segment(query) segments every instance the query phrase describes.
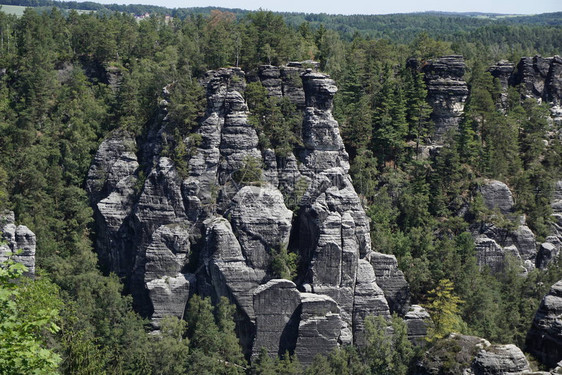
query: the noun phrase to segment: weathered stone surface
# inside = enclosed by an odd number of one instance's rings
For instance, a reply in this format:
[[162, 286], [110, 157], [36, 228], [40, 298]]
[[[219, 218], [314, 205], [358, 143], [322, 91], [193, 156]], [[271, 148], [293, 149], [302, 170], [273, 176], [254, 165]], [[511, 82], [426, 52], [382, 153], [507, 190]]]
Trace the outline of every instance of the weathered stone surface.
[[417, 365], [415, 374], [454, 374], [463, 375], [467, 374], [482, 375], [531, 373], [529, 364], [522, 351], [514, 345], [492, 345], [486, 340], [476, 337], [456, 334], [452, 334], [431, 348]]
[[497, 78], [500, 82], [503, 89], [506, 90], [510, 83], [511, 77], [513, 73], [515, 68], [514, 64], [506, 60], [502, 60], [491, 66], [488, 70], [493, 77]]
[[283, 196], [280, 191], [272, 187], [245, 186], [232, 198], [232, 206], [229, 211], [234, 232], [237, 236], [248, 264], [253, 268], [266, 269], [270, 265], [272, 249], [277, 251], [282, 247], [288, 245], [291, 226], [292, 212], [286, 208]]
[[88, 172], [86, 183], [86, 189], [94, 209], [95, 221], [97, 229], [96, 245], [102, 265], [123, 277], [129, 273], [133, 260], [130, 253], [124, 245], [122, 240], [128, 229], [125, 222], [133, 210], [138, 180], [136, 175], [139, 165], [136, 154], [137, 145], [133, 136], [125, 131], [115, 131], [100, 144], [93, 163]]
[[284, 354], [286, 350], [293, 353], [296, 345], [300, 315], [300, 311], [296, 310], [301, 304], [301, 296], [294, 283], [288, 280], [280, 279], [274, 279], [257, 288], [254, 293], [254, 308], [256, 315], [256, 336], [253, 351], [253, 355], [257, 355], [262, 348], [265, 348], [270, 355]]
[[14, 261], [22, 264], [27, 268], [26, 275], [31, 276], [35, 275], [36, 236], [29, 228], [23, 225], [15, 226], [15, 217], [13, 212], [9, 211], [7, 212], [0, 212], [0, 262], [7, 260], [10, 255]]
[[265, 270], [249, 267], [247, 264], [240, 245], [233, 232], [230, 224], [226, 219], [220, 218], [215, 218], [204, 222], [207, 228], [206, 235], [206, 250], [204, 262], [209, 269], [212, 285], [217, 296], [227, 296], [243, 310], [250, 320], [255, 320], [253, 293], [255, 288], [257, 288], [266, 274]]
[[553, 57], [545, 58], [540, 56], [528, 57], [523, 57], [518, 64], [515, 73], [512, 78], [513, 86], [520, 85], [523, 89], [523, 94], [527, 97], [531, 97], [543, 101], [548, 102], [552, 107], [551, 113], [555, 122], [560, 123], [562, 120], [562, 113], [561, 109], [562, 101], [562, 58], [557, 55]]
[[515, 229], [511, 230], [498, 227], [494, 224], [481, 222], [472, 226], [473, 234], [475, 241], [478, 263], [480, 267], [489, 266], [492, 272], [501, 272], [506, 264], [508, 254], [515, 258], [519, 259], [526, 269], [531, 269], [535, 267], [537, 252], [537, 245], [535, 235], [525, 223], [525, 218], [515, 215], [513, 195], [507, 185], [497, 180], [487, 180], [480, 186], [479, 191], [482, 195], [486, 207], [499, 213], [515, 224]]
[[[502, 271], [507, 263], [506, 256], [506, 252], [496, 241], [485, 236], [475, 238], [475, 249], [478, 266], [482, 269], [484, 267], [488, 267], [492, 273], [497, 273]], [[511, 255], [515, 257], [518, 255], [512, 252]]]
[[195, 283], [195, 276], [191, 274], [183, 274], [179, 273], [174, 277], [166, 276], [159, 278], [152, 279], [146, 283], [150, 299], [153, 305], [152, 324], [154, 328], [159, 328], [160, 320], [167, 316], [174, 316], [183, 318], [188, 299]]
[[457, 129], [464, 110], [464, 105], [469, 93], [467, 85], [463, 78], [466, 67], [462, 56], [454, 55], [442, 57], [428, 62], [421, 69], [425, 76], [428, 92], [428, 101], [433, 109], [431, 117], [435, 125], [435, 132], [432, 138], [434, 143], [442, 143], [444, 137], [448, 131]]
[[512, 213], [513, 211], [514, 202], [512, 194], [510, 190], [506, 184], [500, 181], [494, 180], [489, 180], [480, 186], [480, 192], [488, 209], [493, 210], [498, 209], [502, 214], [506, 215]]
[[308, 293], [301, 293], [301, 299], [302, 303], [301, 308], [300, 321], [298, 329], [298, 337], [296, 345], [295, 353], [303, 365], [309, 365], [316, 355], [328, 353], [337, 347], [341, 330], [345, 323], [341, 320], [340, 311], [337, 303], [330, 297], [323, 295]]
[[377, 285], [376, 280], [375, 272], [372, 266], [367, 260], [361, 259], [358, 265], [357, 280], [355, 288], [353, 312], [353, 330], [354, 344], [360, 346], [364, 345], [364, 321], [366, 317], [371, 315], [376, 316], [380, 315], [390, 319], [390, 312], [388, 304], [385, 298], [383, 290]]
[[542, 243], [539, 249], [536, 261], [536, 267], [540, 269], [545, 269], [552, 260], [558, 257], [559, 252], [555, 245], [546, 241], [545, 243]]
[[[207, 91], [207, 110], [195, 132], [182, 140], [190, 152], [186, 156], [187, 168], [179, 169], [170, 158], [163, 156], [165, 142], [177, 142], [168, 133], [172, 125], [166, 112], [167, 98], [162, 99], [158, 118], [138, 148], [132, 135], [116, 132], [102, 144], [91, 169], [87, 185], [91, 200], [99, 217], [97, 246], [100, 254], [107, 253], [109, 270], [120, 272], [127, 278], [137, 311], [151, 318], [155, 329], [165, 315], [182, 316], [189, 296], [194, 292], [216, 300], [224, 296], [236, 305], [235, 322], [242, 347], [249, 358], [263, 347], [271, 354], [297, 352], [301, 362], [310, 363], [315, 355], [361, 339], [364, 319], [368, 314], [390, 316], [388, 301], [392, 300], [398, 313], [408, 311], [407, 286], [393, 259], [393, 264], [378, 264], [378, 270], [387, 287], [383, 292], [377, 283], [376, 254], [372, 256], [369, 222], [348, 173], [349, 161], [339, 131], [339, 125], [332, 115], [332, 100], [337, 89], [332, 79], [300, 64], [283, 67], [263, 66], [256, 74], [271, 96], [288, 99], [303, 110], [302, 138], [303, 146], [286, 155], [276, 155], [274, 150], [260, 150], [256, 131], [248, 120], [249, 111], [243, 96], [246, 85], [245, 74], [237, 67], [208, 72], [204, 82]], [[301, 257], [296, 283], [272, 278], [271, 252], [286, 246]], [[253, 182], [241, 179], [239, 174], [251, 163], [262, 171]], [[143, 182], [138, 175], [147, 175]]]
[[544, 243], [541, 245], [537, 259], [537, 267], [543, 269], [547, 267], [549, 263], [556, 259], [559, 255], [562, 248], [562, 180], [558, 180], [555, 184], [551, 203], [552, 211], [552, 217], [551, 232]]
[[427, 330], [430, 324], [430, 316], [428, 312], [422, 306], [416, 305], [411, 305], [409, 310], [404, 317], [405, 322], [407, 325], [408, 333], [408, 337], [414, 344], [418, 345], [422, 345], [426, 343], [425, 338], [427, 334]]
[[372, 252], [370, 256], [370, 262], [375, 272], [377, 283], [382, 289], [389, 305], [391, 314], [395, 312], [403, 316], [408, 312], [410, 301], [409, 287], [402, 271], [398, 269], [398, 263], [395, 256], [376, 252]]
[[543, 299], [536, 314], [531, 327], [528, 333], [526, 343], [526, 350], [532, 354], [543, 363], [550, 367], [554, 367], [562, 358], [562, 280], [554, 284], [547, 295]]
[[507, 345], [495, 345], [487, 349], [480, 350], [476, 356], [472, 365], [472, 368], [475, 375], [493, 375], [512, 374], [531, 371], [530, 366], [523, 352], [516, 346], [512, 344]]

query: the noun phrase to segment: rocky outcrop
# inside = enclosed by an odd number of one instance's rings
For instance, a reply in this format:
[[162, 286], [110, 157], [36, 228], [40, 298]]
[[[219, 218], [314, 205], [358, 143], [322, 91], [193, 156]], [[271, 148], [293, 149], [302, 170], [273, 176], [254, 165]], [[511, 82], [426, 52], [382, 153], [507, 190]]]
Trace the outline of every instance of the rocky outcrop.
[[472, 228], [475, 245], [477, 261], [480, 267], [489, 267], [492, 272], [500, 272], [504, 269], [509, 257], [519, 260], [523, 267], [522, 272], [534, 268], [537, 260], [537, 244], [534, 234], [525, 223], [525, 218], [515, 214], [513, 195], [507, 185], [502, 182], [494, 180], [487, 180], [479, 187], [479, 192], [482, 196], [485, 206], [491, 213], [491, 220], [496, 216], [501, 216], [503, 220], [511, 224], [506, 228], [502, 228], [492, 223], [482, 222], [474, 224]]
[[489, 69], [490, 73], [495, 77], [499, 79], [503, 89], [501, 101], [504, 109], [507, 97], [506, 92], [508, 86], [521, 87], [521, 93], [524, 97], [533, 98], [543, 102], [549, 103], [551, 107], [551, 114], [554, 121], [558, 123], [562, 122], [562, 58], [558, 56], [544, 58], [540, 56], [524, 57], [518, 62], [516, 69], [513, 69], [513, 65], [505, 61], [501, 61], [497, 63]]
[[555, 367], [558, 362], [562, 360], [562, 280], [554, 284], [547, 295], [543, 299], [535, 316], [531, 327], [528, 333], [526, 341], [526, 350], [532, 354], [543, 363], [550, 367]]
[[392, 255], [373, 252], [370, 255], [370, 260], [375, 272], [377, 283], [382, 289], [389, 305], [390, 311], [403, 316], [409, 311], [410, 297], [409, 287], [402, 271], [398, 269], [398, 263], [396, 257]]
[[487, 340], [476, 337], [457, 334], [452, 334], [434, 344], [418, 363], [414, 372], [419, 375], [438, 374], [459, 374], [490, 375], [531, 373], [531, 368], [523, 352], [514, 345], [492, 345]]
[[[349, 162], [332, 109], [333, 97], [338, 88], [330, 77], [298, 64], [286, 67], [263, 66], [256, 74], [271, 96], [288, 99], [302, 109], [302, 145], [281, 157], [272, 150], [259, 148], [257, 132], [248, 120], [249, 111], [244, 99], [246, 76], [238, 67], [208, 72], [206, 77], [207, 111], [192, 134], [181, 140], [173, 139], [168, 130], [171, 125], [166, 114], [166, 99], [162, 100], [160, 117], [144, 138], [135, 139], [125, 132], [115, 132], [102, 143], [90, 171], [87, 183], [89, 195], [96, 214], [97, 236], [96, 247], [106, 267], [124, 277], [138, 311], [150, 318], [156, 330], [165, 314], [182, 317], [190, 296], [195, 293], [213, 298], [227, 297], [236, 307], [235, 319], [238, 337], [249, 359], [263, 348], [270, 354], [296, 353], [302, 363], [310, 363], [315, 355], [329, 351], [344, 343], [362, 343], [363, 321], [367, 315], [390, 316], [391, 311], [403, 315], [410, 309], [407, 285], [394, 257], [372, 252], [369, 222], [348, 173]], [[299, 254], [299, 264], [294, 281], [279, 279], [272, 265], [275, 258], [287, 251]], [[163, 145], [182, 141], [190, 151], [183, 162], [188, 166], [180, 171]], [[425, 317], [415, 313], [409, 319], [419, 325]], [[415, 328], [417, 338], [422, 330]]]
[[430, 316], [426, 309], [421, 306], [417, 305], [412, 305], [409, 310], [404, 317], [404, 319], [407, 325], [409, 339], [415, 344], [422, 345], [426, 343], [425, 340], [430, 322]]
[[457, 129], [461, 119], [464, 109], [464, 105], [469, 93], [468, 87], [463, 77], [466, 69], [466, 65], [462, 56], [456, 55], [451, 55], [432, 60], [427, 62], [420, 70], [424, 73], [428, 92], [427, 100], [433, 109], [431, 119], [435, 125], [435, 131], [432, 137], [432, 143], [441, 144], [447, 132]]
[[484, 202], [488, 209], [493, 210], [499, 210], [500, 214], [507, 215], [513, 213], [514, 207], [514, 200], [511, 191], [505, 183], [495, 180], [489, 180], [480, 186], [480, 192], [483, 198]]
[[310, 293], [301, 293], [301, 303], [300, 320], [298, 328], [298, 335], [295, 353], [298, 358], [302, 358], [301, 363], [308, 366], [318, 354], [329, 353], [339, 345], [339, 339], [342, 328], [345, 324], [342, 319], [338, 305], [333, 299], [325, 295], [314, 294]]
[[0, 213], [0, 263], [6, 260], [10, 257], [15, 261], [22, 264], [27, 268], [26, 275], [31, 276], [35, 275], [35, 264], [36, 242], [35, 234], [27, 227], [23, 225], [16, 225], [14, 213], [10, 211]]
[[86, 190], [94, 210], [94, 216], [97, 229], [96, 246], [102, 267], [116, 273], [121, 277], [125, 277], [131, 268], [134, 257], [129, 247], [121, 239], [128, 234], [127, 220], [133, 210], [138, 180], [137, 173], [139, 165], [136, 154], [137, 144], [133, 136], [125, 131], [115, 131], [106, 138], [99, 147], [92, 165], [89, 170], [86, 182]]
[[513, 80], [512, 78], [515, 67], [514, 64], [505, 60], [502, 60], [491, 66], [488, 70], [493, 77], [499, 80], [501, 85], [502, 89], [499, 100], [497, 104], [500, 110], [504, 111], [507, 109], [508, 101], [508, 96], [507, 92], [509, 87], [513, 85]]
[[257, 288], [254, 294], [254, 309], [256, 312], [256, 336], [254, 344], [254, 355], [257, 355], [263, 347], [271, 355], [284, 354], [287, 350], [290, 354], [294, 352], [297, 337], [296, 333], [299, 326], [300, 312], [296, 309], [302, 310], [301, 303], [301, 296], [294, 283], [288, 280], [278, 279], [274, 279]]

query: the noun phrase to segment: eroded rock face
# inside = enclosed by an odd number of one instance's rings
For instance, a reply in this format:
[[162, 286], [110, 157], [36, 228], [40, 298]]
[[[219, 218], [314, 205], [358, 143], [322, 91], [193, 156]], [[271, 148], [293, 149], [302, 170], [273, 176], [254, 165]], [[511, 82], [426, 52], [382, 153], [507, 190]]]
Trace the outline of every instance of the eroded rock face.
[[500, 181], [494, 180], [489, 180], [480, 187], [480, 192], [488, 209], [493, 210], [497, 210], [505, 215], [512, 213], [514, 208], [514, 202], [512, 193], [506, 184]]
[[310, 293], [301, 293], [301, 303], [300, 320], [298, 328], [298, 335], [295, 352], [298, 358], [303, 358], [302, 364], [306, 365], [310, 364], [316, 355], [321, 354], [328, 353], [335, 349], [339, 344], [339, 339], [342, 328], [345, 324], [341, 318], [339, 306], [333, 299], [325, 295], [314, 294]]
[[562, 57], [557, 56], [544, 58], [540, 56], [528, 57], [523, 57], [517, 65], [517, 69], [513, 70], [509, 77], [507, 77], [509, 63], [501, 62], [490, 68], [490, 72], [496, 77], [499, 78], [505, 91], [506, 87], [504, 85], [506, 78], [510, 86], [521, 86], [523, 96], [536, 99], [540, 101], [549, 103], [551, 107], [551, 116], [556, 123], [562, 122]]
[[98, 149], [94, 161], [89, 170], [86, 182], [86, 189], [93, 207], [96, 226], [97, 227], [96, 246], [101, 263], [104, 268], [109, 269], [123, 277], [128, 275], [132, 266], [133, 258], [130, 248], [123, 243], [122, 238], [128, 235], [127, 219], [133, 210], [135, 197], [138, 193], [138, 180], [137, 173], [139, 166], [136, 154], [137, 144], [133, 136], [125, 131], [115, 131], [104, 140]]
[[492, 345], [486, 340], [478, 337], [456, 334], [452, 334], [437, 343], [426, 353], [418, 364], [414, 373], [419, 375], [424, 374], [471, 374], [478, 375], [531, 373], [530, 365], [522, 351], [514, 345]]
[[430, 322], [430, 316], [426, 309], [421, 306], [417, 305], [412, 305], [409, 310], [404, 317], [405, 321], [407, 325], [409, 339], [415, 344], [419, 345], [423, 345], [426, 343], [425, 340]]
[[15, 261], [22, 264], [27, 268], [26, 275], [31, 276], [35, 275], [35, 264], [36, 238], [34, 233], [27, 227], [23, 225], [15, 226], [15, 217], [13, 212], [9, 211], [0, 213], [0, 262], [7, 260], [9, 256]]
[[526, 350], [532, 354], [543, 363], [550, 367], [555, 367], [562, 357], [562, 280], [554, 284], [547, 295], [543, 299], [536, 314], [526, 340]]
[[270, 355], [284, 354], [285, 351], [294, 352], [297, 338], [296, 329], [299, 325], [300, 313], [297, 308], [302, 310], [301, 303], [301, 296], [294, 283], [288, 280], [278, 279], [274, 279], [257, 288], [254, 294], [254, 309], [256, 312], [256, 338], [254, 344], [254, 355], [257, 355], [262, 348], [265, 348]]
[[442, 57], [429, 62], [420, 69], [424, 73], [428, 91], [428, 102], [432, 106], [433, 110], [431, 117], [435, 125], [435, 131], [432, 139], [434, 143], [441, 144], [448, 131], [457, 129], [461, 119], [464, 109], [464, 105], [468, 96], [469, 92], [467, 85], [463, 78], [466, 68], [463, 57], [458, 55], [451, 55]]
[[475, 375], [499, 374], [513, 374], [532, 371], [524, 354], [519, 348], [512, 344], [507, 345], [495, 345], [489, 348], [480, 350], [476, 356], [472, 365], [473, 370]]
[[[248, 359], [264, 348], [271, 354], [297, 353], [301, 362], [310, 363], [314, 356], [346, 343], [361, 343], [364, 318], [371, 314], [389, 317], [391, 312], [406, 313], [409, 307], [408, 289], [402, 273], [398, 270], [395, 258], [372, 252], [368, 219], [348, 173], [349, 161], [339, 131], [339, 125], [332, 115], [332, 100], [337, 89], [331, 77], [297, 65], [285, 67], [263, 66], [256, 74], [271, 96], [288, 99], [303, 110], [302, 147], [282, 156], [269, 149], [260, 149], [256, 130], [248, 120], [249, 112], [244, 99], [245, 73], [236, 67], [208, 72], [206, 78], [207, 110], [193, 134], [182, 140], [174, 140], [170, 133], [165, 98], [161, 103], [161, 115], [144, 140], [137, 140], [125, 132], [115, 132], [102, 143], [90, 171], [87, 184], [98, 227], [97, 248], [108, 269], [125, 277], [137, 310], [151, 319], [155, 329], [165, 315], [183, 316], [189, 298], [194, 292], [215, 300], [225, 296], [236, 306], [235, 321], [240, 340]], [[276, 278], [272, 265], [273, 257], [282, 249], [299, 253], [300, 263], [295, 282]], [[182, 171], [164, 153], [164, 142], [184, 142], [189, 151]], [[252, 182], [239, 176], [249, 165], [255, 169]]]
[[393, 255], [372, 252], [370, 256], [370, 262], [374, 269], [377, 279], [377, 283], [382, 289], [388, 302], [391, 312], [395, 312], [400, 315], [406, 314], [409, 308], [410, 298], [409, 287], [402, 271], [398, 269], [398, 263], [396, 257]]
[[487, 208], [508, 220], [512, 222], [514, 229], [501, 228], [491, 223], [482, 222], [474, 224], [472, 228], [475, 244], [477, 261], [480, 267], [489, 267], [492, 272], [500, 272], [505, 268], [509, 256], [519, 261], [523, 267], [521, 272], [525, 272], [535, 267], [538, 250], [535, 235], [525, 223], [525, 218], [516, 215], [514, 211], [514, 201], [512, 193], [505, 183], [495, 180], [487, 180], [480, 186], [479, 191]]

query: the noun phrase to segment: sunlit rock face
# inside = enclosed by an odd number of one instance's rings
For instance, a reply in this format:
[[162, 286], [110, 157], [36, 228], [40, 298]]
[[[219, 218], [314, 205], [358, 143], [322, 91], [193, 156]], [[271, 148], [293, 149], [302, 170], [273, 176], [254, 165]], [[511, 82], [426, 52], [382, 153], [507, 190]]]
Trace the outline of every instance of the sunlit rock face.
[[[332, 115], [333, 98], [338, 88], [328, 75], [317, 72], [311, 63], [294, 63], [284, 67], [264, 66], [251, 74], [251, 79], [261, 81], [270, 96], [288, 99], [302, 114], [301, 146], [282, 156], [260, 146], [257, 130], [249, 119], [250, 113], [244, 97], [248, 76], [237, 67], [207, 72], [205, 80], [207, 108], [197, 127], [183, 141], [189, 150], [184, 161], [187, 168], [180, 169], [165, 147], [171, 139], [165, 99], [161, 104], [161, 114], [142, 139], [123, 132], [113, 132], [101, 145], [90, 169], [87, 185], [95, 215], [98, 237], [95, 245], [105, 267], [122, 276], [134, 299], [135, 309], [151, 319], [155, 330], [166, 315], [182, 317], [190, 297], [195, 293], [212, 298], [214, 302], [225, 296], [236, 306], [235, 321], [240, 342], [249, 359], [263, 348], [271, 354], [297, 353], [300, 361], [308, 365], [317, 354], [325, 353], [342, 344], [363, 344], [363, 321], [368, 314], [390, 317], [392, 311], [404, 316], [410, 309], [408, 286], [393, 256], [372, 252], [369, 222], [349, 175], [349, 158], [343, 144], [338, 123]], [[298, 263], [293, 280], [278, 279], [272, 261], [283, 251], [298, 253]], [[410, 314], [414, 335], [421, 338], [425, 314], [420, 312]], [[251, 182], [240, 175], [252, 165], [254, 176]]]

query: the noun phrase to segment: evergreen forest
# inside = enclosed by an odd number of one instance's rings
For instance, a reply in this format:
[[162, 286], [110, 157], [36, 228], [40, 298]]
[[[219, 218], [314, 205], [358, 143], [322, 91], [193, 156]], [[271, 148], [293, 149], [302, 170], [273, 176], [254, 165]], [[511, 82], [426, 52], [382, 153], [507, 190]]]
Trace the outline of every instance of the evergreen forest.
[[[551, 121], [549, 105], [523, 96], [516, 86], [505, 92], [487, 69], [501, 59], [516, 63], [523, 57], [562, 55], [562, 13], [504, 18], [449, 14], [420, 14], [377, 16], [340, 16], [217, 9], [114, 8], [93, 3], [66, 3], [63, 11], [57, 1], [16, 1], [5, 4], [30, 6], [20, 18], [0, 11], [0, 211], [13, 211], [17, 220], [37, 234], [36, 278], [26, 278], [23, 266], [8, 258], [0, 266], [0, 374], [407, 374], [424, 351], [454, 331], [524, 348], [526, 335], [542, 298], [562, 275], [562, 267], [556, 259], [546, 270], [534, 269], [523, 276], [515, 258], [499, 273], [478, 265], [469, 225], [485, 221], [509, 229], [511, 220], [485, 207], [477, 188], [488, 178], [505, 182], [513, 193], [517, 215], [524, 215], [539, 243], [549, 236], [552, 222], [551, 199], [555, 183], [562, 178], [562, 128]], [[93, 211], [85, 189], [86, 176], [100, 143], [110, 133], [123, 129], [141, 140], [157, 118], [163, 88], [172, 83], [168, 99], [173, 138], [168, 154], [181, 172], [183, 159], [189, 151], [178, 142], [195, 129], [206, 109], [205, 90], [201, 83], [207, 71], [230, 66], [251, 72], [263, 65], [316, 60], [320, 71], [328, 73], [338, 86], [333, 109], [350, 161], [350, 175], [370, 221], [373, 251], [394, 255], [408, 282], [413, 301], [429, 310], [434, 325], [421, 349], [408, 341], [404, 322], [399, 318], [368, 317], [365, 323], [366, 344], [360, 348], [345, 345], [305, 366], [289, 353], [273, 358], [264, 351], [250, 361], [240, 348], [233, 319], [234, 308], [225, 297], [216, 305], [208, 298], [191, 296], [184, 318], [166, 317], [155, 335], [148, 320], [134, 310], [132, 297], [119, 278], [98, 262]], [[406, 64], [409, 60], [420, 66], [433, 59], [452, 54], [464, 56], [470, 93], [458, 131], [447, 134], [442, 149], [430, 158], [419, 157], [419, 148], [429, 143], [434, 128], [423, 75]], [[302, 119], [293, 106], [269, 98], [260, 82], [249, 83], [244, 95], [262, 144], [283, 155], [302, 144], [296, 132]], [[294, 253], [280, 250], [275, 271], [279, 278], [292, 278], [296, 269]], [[78, 13], [71, 4], [89, 7], [97, 12]], [[146, 11], [152, 16], [138, 21], [133, 14]]]

